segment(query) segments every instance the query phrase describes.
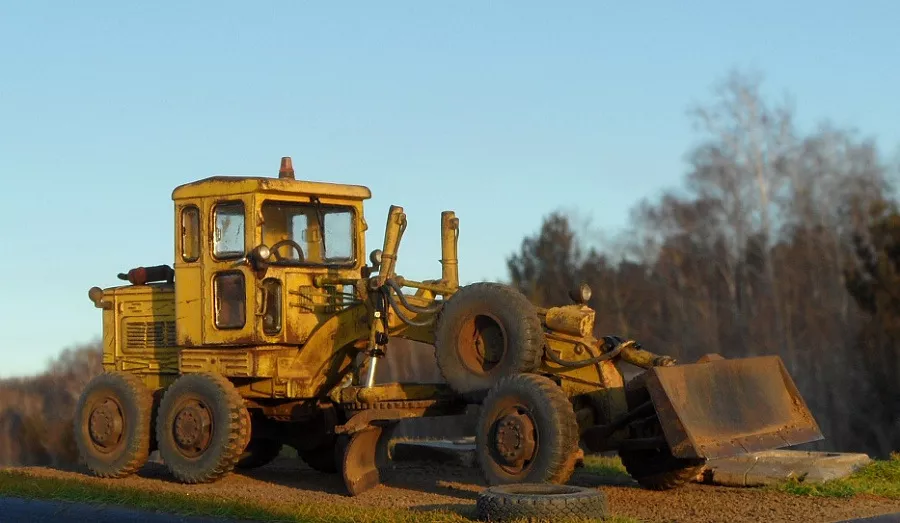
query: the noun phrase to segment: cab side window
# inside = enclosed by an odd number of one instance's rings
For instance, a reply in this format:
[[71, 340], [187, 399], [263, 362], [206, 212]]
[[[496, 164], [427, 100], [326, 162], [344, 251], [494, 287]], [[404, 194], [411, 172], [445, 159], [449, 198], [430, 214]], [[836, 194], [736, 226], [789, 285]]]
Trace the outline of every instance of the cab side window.
[[213, 255], [218, 259], [238, 258], [245, 254], [245, 224], [244, 207], [242, 202], [218, 203], [215, 208], [215, 226], [213, 240]]
[[216, 327], [220, 329], [239, 329], [245, 325], [246, 311], [246, 290], [243, 272], [237, 271], [229, 271], [216, 274], [214, 280], [215, 316]]
[[200, 255], [200, 216], [199, 209], [195, 206], [191, 205], [186, 207], [182, 210], [181, 221], [182, 241], [181, 239], [182, 260], [186, 262], [193, 262], [198, 260]]

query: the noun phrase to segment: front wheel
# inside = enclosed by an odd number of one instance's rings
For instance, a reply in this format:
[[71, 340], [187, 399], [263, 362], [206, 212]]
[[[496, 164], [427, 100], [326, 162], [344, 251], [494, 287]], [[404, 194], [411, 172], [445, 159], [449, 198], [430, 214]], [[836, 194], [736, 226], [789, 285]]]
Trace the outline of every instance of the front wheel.
[[273, 439], [259, 439], [251, 439], [249, 443], [244, 450], [240, 459], [236, 464], [234, 468], [246, 470], [263, 467], [276, 459], [279, 455], [283, 446], [281, 442]]
[[566, 483], [573, 473], [578, 455], [579, 430], [572, 405], [560, 387], [547, 377], [534, 374], [519, 374], [501, 379], [490, 391], [483, 403], [476, 430], [476, 455], [488, 484], [493, 485], [517, 483]]

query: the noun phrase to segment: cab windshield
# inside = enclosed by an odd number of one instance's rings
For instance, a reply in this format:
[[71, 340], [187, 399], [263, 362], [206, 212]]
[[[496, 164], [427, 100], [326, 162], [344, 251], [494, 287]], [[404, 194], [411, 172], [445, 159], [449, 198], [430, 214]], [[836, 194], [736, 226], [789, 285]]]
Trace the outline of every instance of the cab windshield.
[[321, 204], [316, 199], [309, 203], [270, 201], [265, 202], [262, 207], [262, 240], [271, 250], [270, 263], [277, 265], [344, 265], [353, 263], [355, 250], [354, 210], [350, 207]]

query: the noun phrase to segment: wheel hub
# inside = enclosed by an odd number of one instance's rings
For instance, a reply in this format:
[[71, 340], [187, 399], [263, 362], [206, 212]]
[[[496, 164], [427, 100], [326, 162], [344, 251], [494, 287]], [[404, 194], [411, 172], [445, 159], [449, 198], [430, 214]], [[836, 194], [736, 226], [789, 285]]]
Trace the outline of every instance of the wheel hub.
[[474, 372], [481, 374], [489, 373], [500, 363], [506, 350], [506, 341], [504, 332], [499, 322], [495, 319], [486, 315], [478, 315], [465, 321], [460, 334], [461, 345], [459, 349], [464, 365]]
[[495, 447], [498, 455], [506, 465], [515, 466], [521, 466], [526, 461], [532, 458], [535, 450], [534, 431], [534, 424], [525, 413], [515, 412], [502, 417], [497, 424]]
[[92, 410], [89, 420], [89, 433], [91, 440], [103, 449], [108, 449], [117, 443], [121, 438], [123, 431], [123, 417], [117, 404], [112, 399], [107, 399]]
[[211, 416], [209, 410], [203, 405], [196, 401], [192, 401], [177, 412], [174, 423], [174, 438], [181, 451], [190, 456], [199, 455], [206, 447], [211, 439], [212, 429]]

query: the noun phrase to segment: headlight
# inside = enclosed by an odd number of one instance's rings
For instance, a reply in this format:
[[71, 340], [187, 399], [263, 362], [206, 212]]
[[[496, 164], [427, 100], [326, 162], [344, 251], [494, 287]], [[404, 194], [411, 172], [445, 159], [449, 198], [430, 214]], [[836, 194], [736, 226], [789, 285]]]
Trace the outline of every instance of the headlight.
[[587, 304], [590, 300], [592, 296], [592, 291], [589, 285], [585, 283], [581, 283], [578, 287], [570, 291], [570, 297], [575, 303], [582, 304]]

